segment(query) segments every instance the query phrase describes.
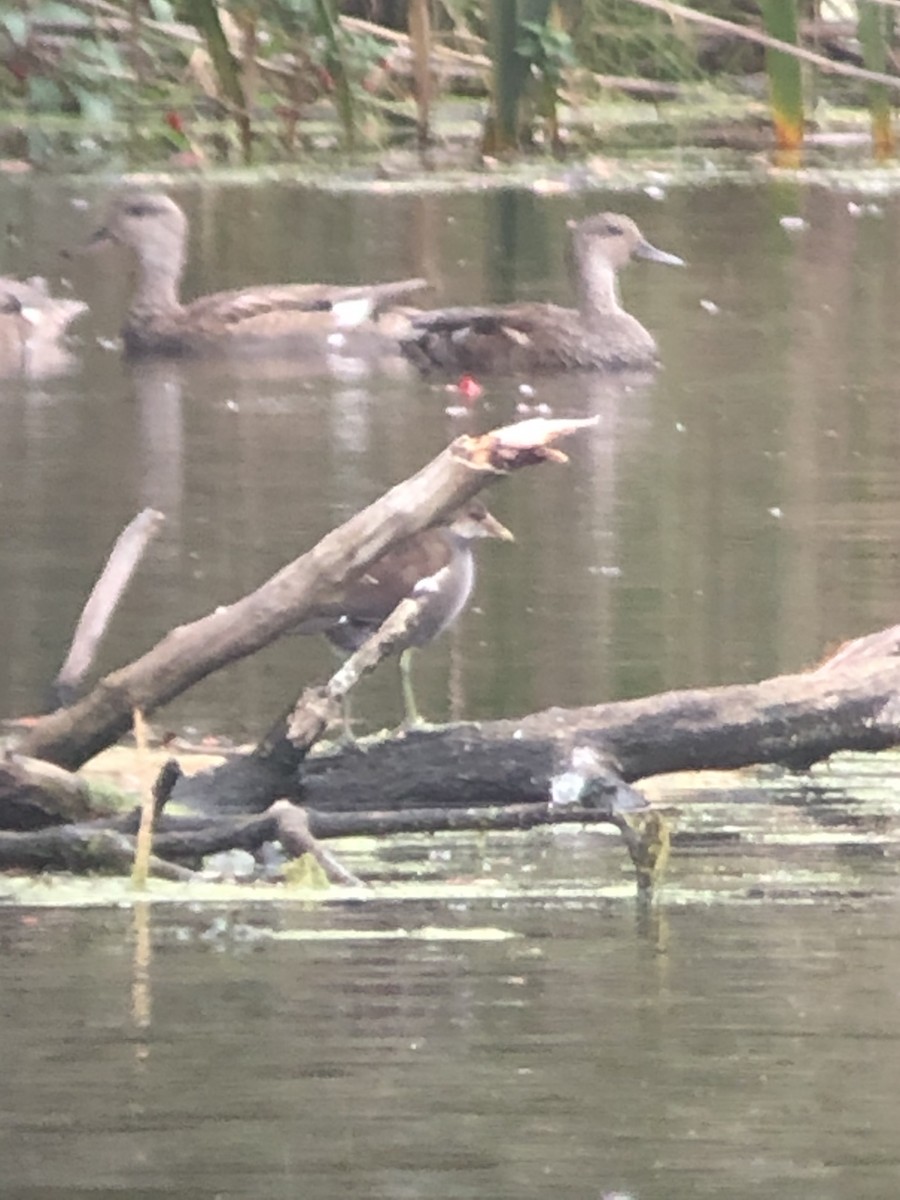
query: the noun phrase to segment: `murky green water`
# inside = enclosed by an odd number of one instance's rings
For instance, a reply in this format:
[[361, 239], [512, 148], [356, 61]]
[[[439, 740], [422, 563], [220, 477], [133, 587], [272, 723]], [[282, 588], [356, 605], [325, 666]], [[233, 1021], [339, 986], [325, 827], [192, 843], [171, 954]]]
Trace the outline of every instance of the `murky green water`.
[[[527, 471], [495, 491], [490, 502], [520, 538], [517, 547], [485, 545], [475, 605], [454, 633], [419, 659], [424, 710], [481, 717], [637, 694], [665, 687], [751, 679], [815, 662], [833, 642], [895, 621], [900, 568], [894, 544], [900, 509], [900, 439], [895, 392], [900, 345], [896, 264], [900, 201], [886, 200], [878, 214], [851, 215], [847, 196], [786, 186], [673, 191], [663, 204], [639, 195], [409, 197], [327, 197], [282, 185], [265, 189], [189, 186], [177, 193], [192, 215], [194, 233], [187, 294], [256, 280], [388, 278], [421, 272], [435, 281], [437, 301], [520, 295], [565, 299], [565, 219], [608, 204], [634, 213], [654, 242], [689, 259], [686, 271], [636, 263], [622, 280], [628, 305], [659, 335], [665, 367], [648, 389], [622, 392], [600, 381], [576, 378], [538, 382], [536, 398], [559, 415], [599, 413], [601, 428], [571, 444], [572, 465]], [[161, 507], [169, 517], [111, 631], [102, 665], [121, 663], [169, 628], [251, 589], [338, 521], [426, 461], [456, 433], [510, 420], [520, 397], [513, 381], [491, 383], [471, 418], [449, 418], [444, 388], [410, 373], [304, 375], [293, 367], [131, 369], [94, 341], [115, 334], [127, 292], [121, 262], [114, 257], [59, 261], [59, 247], [78, 244], [103, 206], [102, 189], [0, 185], [8, 239], [2, 269], [65, 274], [94, 310], [80, 327], [87, 345], [74, 375], [35, 383], [3, 381], [0, 408], [0, 501], [4, 505], [0, 611], [0, 705], [6, 714], [34, 710], [62, 657], [80, 605], [119, 528], [145, 503]], [[315, 640], [297, 639], [206, 683], [168, 711], [163, 721], [251, 737], [312, 677], [320, 678], [333, 659]], [[371, 684], [359, 711], [373, 717], [397, 712], [391, 671]], [[778, 224], [782, 214], [805, 214], [810, 228], [793, 235]]]
[[[642, 920], [623, 904], [480, 903], [283, 909], [277, 918], [282, 933], [330, 932], [334, 939], [271, 939], [271, 910], [166, 910], [147, 912], [0, 912], [4, 973], [0, 1050], [4, 1067], [0, 1161], [8, 1200], [81, 1196], [269, 1198], [479, 1198], [597, 1197], [615, 1188], [641, 1200], [791, 1195], [799, 1200], [886, 1200], [896, 1194], [900, 1030], [896, 1001], [900, 970], [893, 907], [841, 904], [674, 909]], [[371, 939], [374, 932], [439, 925], [435, 940]], [[505, 941], [454, 940], [454, 935], [485, 927], [517, 935]], [[134, 965], [134, 932], [150, 951]]]
[[[798, 785], [777, 777], [737, 809], [683, 795], [677, 847], [660, 911], [642, 916], [608, 884], [629, 880], [620, 850], [594, 831], [442, 841], [406, 848], [427, 876], [510, 880], [524, 887], [411, 900], [379, 892], [365, 904], [157, 907], [147, 911], [1, 909], [0, 1172], [3, 1200], [86, 1196], [169, 1197], [586, 1198], [617, 1190], [641, 1200], [789, 1196], [794, 1200], [892, 1200], [898, 1190], [898, 1072], [895, 765], [854, 763]], [[193, 184], [178, 192], [195, 226], [187, 293], [281, 278], [365, 279], [428, 274], [441, 301], [521, 296], [566, 300], [564, 220], [602, 206], [632, 212], [654, 242], [690, 261], [684, 272], [636, 264], [623, 281], [627, 303], [659, 336], [665, 368], [648, 387], [625, 389], [578, 377], [536, 382], [536, 397], [559, 415], [599, 413], [599, 430], [571, 444], [571, 465], [524, 472], [495, 491], [490, 503], [520, 541], [483, 547], [477, 601], [451, 634], [420, 657], [420, 693], [425, 712], [491, 717], [672, 687], [748, 680], [813, 663], [835, 642], [897, 621], [900, 433], [895, 383], [900, 362], [899, 200], [854, 214], [846, 196], [788, 185], [610, 196], [326, 197], [285, 185], [251, 189]], [[119, 262], [58, 257], [93, 228], [102, 188], [0, 181], [1, 271], [66, 276], [92, 307], [73, 372], [55, 379], [0, 382], [0, 712], [34, 711], [64, 654], [74, 619], [112, 540], [137, 509], [150, 503], [168, 515], [104, 647], [104, 668], [131, 658], [169, 628], [249, 591], [329, 528], [420, 465], [457, 433], [509, 421], [521, 397], [514, 381], [491, 382], [471, 415], [450, 417], [444, 387], [408, 372], [305, 374], [295, 368], [129, 367], [101, 343], [116, 332], [127, 290]], [[198, 687], [157, 722], [251, 738], [332, 659], [314, 640], [295, 639]], [[396, 684], [389, 669], [357, 707], [371, 718], [397, 713]], [[456, 940], [473, 929], [515, 935], [503, 940]], [[809, 227], [790, 234], [780, 216], [804, 215]], [[397, 930], [441, 932], [398, 941]]]

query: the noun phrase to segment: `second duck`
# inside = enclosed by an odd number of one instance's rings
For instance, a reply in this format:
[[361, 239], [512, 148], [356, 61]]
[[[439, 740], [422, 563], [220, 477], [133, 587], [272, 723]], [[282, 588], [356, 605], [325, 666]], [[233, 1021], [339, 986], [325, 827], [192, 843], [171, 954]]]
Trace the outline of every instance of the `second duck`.
[[618, 297], [617, 271], [634, 257], [672, 265], [684, 265], [682, 259], [652, 246], [628, 216], [606, 212], [571, 223], [572, 272], [578, 295], [578, 310], [545, 303], [526, 302], [501, 306], [455, 307], [414, 313], [407, 311], [411, 327], [401, 346], [405, 354], [422, 369], [446, 369], [451, 371], [529, 373], [577, 370], [643, 369], [655, 364], [658, 350], [653, 337], [636, 318], [624, 310]]
[[187, 220], [180, 207], [163, 193], [124, 192], [114, 200], [104, 226], [93, 235], [92, 246], [116, 242], [130, 249], [136, 260], [137, 274], [135, 290], [121, 332], [127, 354], [183, 355], [234, 352], [319, 352], [327, 350], [329, 334], [361, 324], [380, 308], [427, 284], [424, 279], [407, 279], [394, 282], [352, 286], [320, 284], [265, 285], [214, 293], [183, 304], [178, 294], [186, 258]]

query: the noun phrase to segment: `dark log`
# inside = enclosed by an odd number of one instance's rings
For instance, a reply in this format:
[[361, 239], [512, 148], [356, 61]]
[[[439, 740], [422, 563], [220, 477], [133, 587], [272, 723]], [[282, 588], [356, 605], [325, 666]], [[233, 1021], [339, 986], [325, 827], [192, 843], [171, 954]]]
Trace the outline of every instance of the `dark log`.
[[0, 764], [0, 828], [25, 830], [85, 819], [91, 815], [92, 808], [90, 787], [85, 780], [52, 764], [20, 755], [8, 754]]
[[[543, 825], [608, 823], [619, 829], [633, 858], [644, 842], [625, 817], [593, 808], [554, 808], [545, 802], [494, 809], [483, 808], [443, 810], [430, 808], [397, 812], [327, 813], [304, 809], [283, 800], [273, 804], [260, 816], [239, 818], [166, 816], [154, 834], [150, 873], [162, 878], [189, 881], [194, 873], [177, 863], [198, 866], [204, 857], [238, 848], [255, 854], [265, 842], [278, 841], [293, 858], [308, 853], [316, 859], [330, 881], [346, 886], [362, 883], [319, 843], [323, 839], [470, 830], [489, 831], [527, 830]], [[134, 856], [134, 836], [139, 814], [135, 811], [127, 816], [25, 833], [0, 833], [0, 869], [49, 870], [130, 874]]]
[[[631, 782], [654, 775], [686, 770], [729, 769], [771, 762], [802, 770], [839, 750], [881, 750], [900, 741], [900, 660], [890, 655], [870, 658], [858, 647], [848, 663], [797, 675], [780, 676], [754, 684], [670, 692], [651, 697], [570, 710], [555, 708], [520, 719], [423, 729], [308, 758], [299, 772], [295, 752], [286, 739], [266, 746], [266, 750], [182, 781], [175, 793], [177, 800], [203, 810], [260, 811], [275, 799], [285, 795], [318, 810], [391, 810], [427, 806], [442, 808], [503, 805], [547, 801], [551, 776], [559, 770], [569, 747], [577, 741], [617, 763], [623, 780]], [[889, 630], [871, 637], [892, 645]]]
[[23, 752], [75, 769], [129, 730], [135, 708], [148, 715], [215, 671], [266, 646], [338, 596], [347, 579], [359, 574], [391, 545], [454, 512], [488, 484], [519, 468], [547, 461], [565, 461], [565, 456], [551, 444], [560, 437], [596, 422], [592, 420], [559, 421], [534, 419], [475, 437], [461, 436], [425, 468], [323, 538], [317, 546], [282, 569], [253, 593], [186, 626], [175, 629], [143, 657], [101, 680], [91, 693], [70, 708], [43, 717], [24, 738]]
[[[130, 874], [134, 859], [134, 840], [112, 829], [99, 827], [93, 822], [80, 825], [57, 826], [32, 832], [0, 832], [0, 870], [24, 870], [32, 872], [51, 870], [77, 873]], [[191, 880], [194, 872], [151, 856], [150, 875], [176, 881]]]

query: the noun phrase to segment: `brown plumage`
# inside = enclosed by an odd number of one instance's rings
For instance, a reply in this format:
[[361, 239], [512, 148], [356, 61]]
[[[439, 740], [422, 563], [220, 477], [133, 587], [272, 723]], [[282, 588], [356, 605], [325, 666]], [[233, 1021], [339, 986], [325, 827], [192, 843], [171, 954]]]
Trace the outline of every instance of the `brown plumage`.
[[178, 293], [185, 262], [188, 229], [185, 214], [171, 198], [161, 193], [127, 192], [115, 198], [103, 227], [93, 236], [92, 245], [114, 242], [126, 246], [134, 256], [137, 268], [136, 288], [121, 332], [127, 353], [172, 355], [277, 350], [310, 353], [327, 350], [327, 336], [365, 322], [376, 309], [426, 285], [423, 279], [407, 279], [389, 283], [349, 286], [318, 284], [265, 285], [219, 292], [182, 304]]
[[473, 542], [487, 537], [513, 541], [513, 535], [476, 500], [465, 507], [450, 523], [425, 529], [400, 542], [349, 583], [340, 599], [302, 623], [297, 633], [323, 633], [336, 648], [349, 653], [359, 648], [405, 597], [412, 596], [422, 601], [419, 621], [409, 632], [400, 655], [401, 679], [408, 724], [419, 720], [411, 684], [409, 651], [433, 640], [459, 616], [471, 595], [475, 580]]
[[403, 352], [421, 368], [474, 372], [533, 373], [569, 370], [612, 370], [653, 366], [658, 352], [652, 335], [620, 305], [616, 272], [633, 257], [682, 266], [682, 260], [647, 243], [634, 221], [622, 214], [605, 213], [571, 223], [572, 272], [579, 299], [578, 310], [540, 302], [499, 306], [455, 307], [409, 314], [411, 329], [401, 342]]

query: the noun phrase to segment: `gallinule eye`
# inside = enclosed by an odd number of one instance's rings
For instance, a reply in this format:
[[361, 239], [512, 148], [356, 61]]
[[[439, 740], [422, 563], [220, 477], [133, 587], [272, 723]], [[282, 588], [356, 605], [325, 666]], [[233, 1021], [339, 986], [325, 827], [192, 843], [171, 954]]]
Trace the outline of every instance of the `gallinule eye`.
[[94, 234], [90, 244], [118, 243], [130, 248], [137, 262], [137, 285], [121, 332], [127, 353], [172, 355], [256, 351], [269, 347], [308, 352], [325, 349], [328, 333], [362, 323], [380, 307], [427, 284], [422, 278], [385, 283], [354, 286], [315, 284], [270, 285], [219, 292], [182, 304], [178, 294], [185, 261], [188, 229], [186, 216], [173, 200], [163, 193], [125, 192], [113, 201], [105, 225]]
[[442, 369], [483, 374], [491, 372], [530, 373], [575, 370], [639, 369], [653, 366], [658, 355], [655, 340], [639, 321], [623, 309], [618, 296], [617, 271], [634, 257], [672, 265], [683, 265], [683, 260], [651, 245], [628, 216], [608, 212], [571, 223], [572, 272], [578, 295], [578, 310], [542, 303], [524, 303], [501, 306], [457, 307], [406, 313], [412, 328], [401, 341], [402, 351], [422, 369]]
[[514, 541], [513, 534], [477, 500], [463, 508], [449, 523], [424, 529], [393, 547], [350, 584], [338, 603], [304, 622], [297, 631], [303, 633], [322, 632], [336, 648], [349, 653], [359, 648], [405, 597], [424, 598], [419, 622], [411, 631], [400, 655], [401, 680], [407, 724], [421, 723], [414, 695], [410, 672], [411, 650], [432, 641], [458, 617], [469, 599], [475, 583], [474, 541], [486, 538]]

